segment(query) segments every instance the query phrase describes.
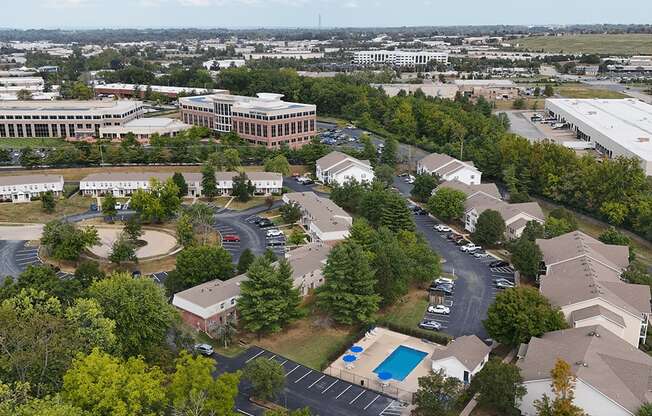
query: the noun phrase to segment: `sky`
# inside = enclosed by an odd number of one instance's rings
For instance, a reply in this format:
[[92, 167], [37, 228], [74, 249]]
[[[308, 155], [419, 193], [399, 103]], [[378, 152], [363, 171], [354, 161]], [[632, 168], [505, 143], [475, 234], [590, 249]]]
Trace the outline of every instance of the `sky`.
[[207, 28], [294, 27], [316, 27], [320, 13], [323, 27], [429, 26], [499, 24], [648, 23], [652, 23], [652, 8], [649, 0], [548, 0], [536, 3], [528, 0], [464, 0], [460, 1], [440, 0], [0, 0], [0, 27], [21, 28], [114, 28], [203, 27]]

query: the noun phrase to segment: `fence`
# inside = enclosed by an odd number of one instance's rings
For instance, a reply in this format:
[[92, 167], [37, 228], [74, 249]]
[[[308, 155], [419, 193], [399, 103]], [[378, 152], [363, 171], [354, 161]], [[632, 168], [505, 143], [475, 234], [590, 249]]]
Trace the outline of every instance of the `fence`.
[[329, 367], [322, 372], [328, 375], [375, 391], [409, 404], [413, 404], [413, 399], [414, 393], [397, 387], [391, 384], [397, 381], [390, 381], [386, 384], [384, 384], [378, 380], [360, 376], [345, 370]]

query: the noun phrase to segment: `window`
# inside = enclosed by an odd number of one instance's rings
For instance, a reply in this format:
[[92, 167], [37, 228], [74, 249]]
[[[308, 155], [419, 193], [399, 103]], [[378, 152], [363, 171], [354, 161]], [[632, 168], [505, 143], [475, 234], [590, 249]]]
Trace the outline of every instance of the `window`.
[[271, 137], [276, 137], [276, 127], [277, 127], [276, 125], [272, 125], [271, 128]]
[[18, 124], [17, 127], [17, 136], [20, 137], [24, 137], [23, 129], [23, 125], [22, 124]]
[[29, 124], [28, 124], [25, 126], [26, 130], [26, 137], [32, 137], [32, 126]]
[[4, 124], [0, 124], [0, 137], [6, 137], [6, 128]]
[[9, 124], [8, 127], [8, 132], [9, 132], [8, 136], [11, 137], [15, 137], [15, 131], [14, 126], [13, 124]]
[[291, 125], [291, 134], [296, 134], [296, 123], [292, 122], [294, 123], [290, 123]]
[[290, 133], [289, 123], [285, 123], [284, 128], [284, 133], [285, 135], [289, 135]]
[[35, 137], [49, 137], [49, 129], [47, 124], [36, 124], [34, 125], [35, 133]]

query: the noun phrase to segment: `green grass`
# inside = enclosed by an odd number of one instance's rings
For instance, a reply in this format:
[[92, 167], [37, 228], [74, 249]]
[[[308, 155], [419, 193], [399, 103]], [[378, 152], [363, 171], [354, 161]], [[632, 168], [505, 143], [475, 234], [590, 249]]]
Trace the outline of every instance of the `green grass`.
[[21, 149], [26, 147], [39, 148], [45, 148], [60, 147], [65, 145], [66, 143], [63, 139], [57, 138], [2, 138], [0, 141], [0, 148], [9, 149]]
[[84, 197], [77, 195], [68, 199], [58, 199], [54, 213], [43, 213], [41, 201], [34, 201], [22, 203], [13, 203], [9, 202], [0, 204], [0, 222], [31, 223], [44, 223], [57, 218], [61, 218], [62, 216], [80, 213], [87, 211], [90, 205], [96, 199], [89, 197]]
[[428, 298], [426, 292], [421, 289], [413, 289], [410, 293], [394, 305], [386, 310], [379, 313], [387, 321], [397, 325], [416, 328], [419, 323], [422, 319], [426, 308], [428, 305]]
[[652, 54], [652, 34], [577, 34], [575, 35], [553, 36], [541, 36], [531, 37], [515, 40], [514, 44], [518, 44], [520, 49], [526, 49], [532, 51], [540, 51], [558, 53], [581, 53], [629, 55], [646, 54]]
[[604, 99], [616, 99], [627, 98], [628, 96], [619, 92], [605, 89], [593, 88], [580, 84], [565, 84], [554, 88], [556, 93], [566, 98], [591, 99], [589, 98]]

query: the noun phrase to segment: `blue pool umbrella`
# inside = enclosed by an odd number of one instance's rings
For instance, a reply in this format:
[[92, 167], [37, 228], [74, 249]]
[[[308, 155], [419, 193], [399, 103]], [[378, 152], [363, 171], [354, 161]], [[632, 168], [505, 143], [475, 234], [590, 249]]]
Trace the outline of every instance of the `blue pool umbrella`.
[[351, 353], [352, 352], [355, 353], [359, 353], [363, 351], [363, 348], [361, 346], [355, 345], [350, 348]]
[[392, 374], [389, 372], [380, 372], [378, 375], [379, 379], [383, 381], [387, 381], [391, 379], [392, 378]]
[[357, 357], [349, 354], [350, 355], [345, 355], [343, 358], [344, 362], [350, 363], [356, 361]]

